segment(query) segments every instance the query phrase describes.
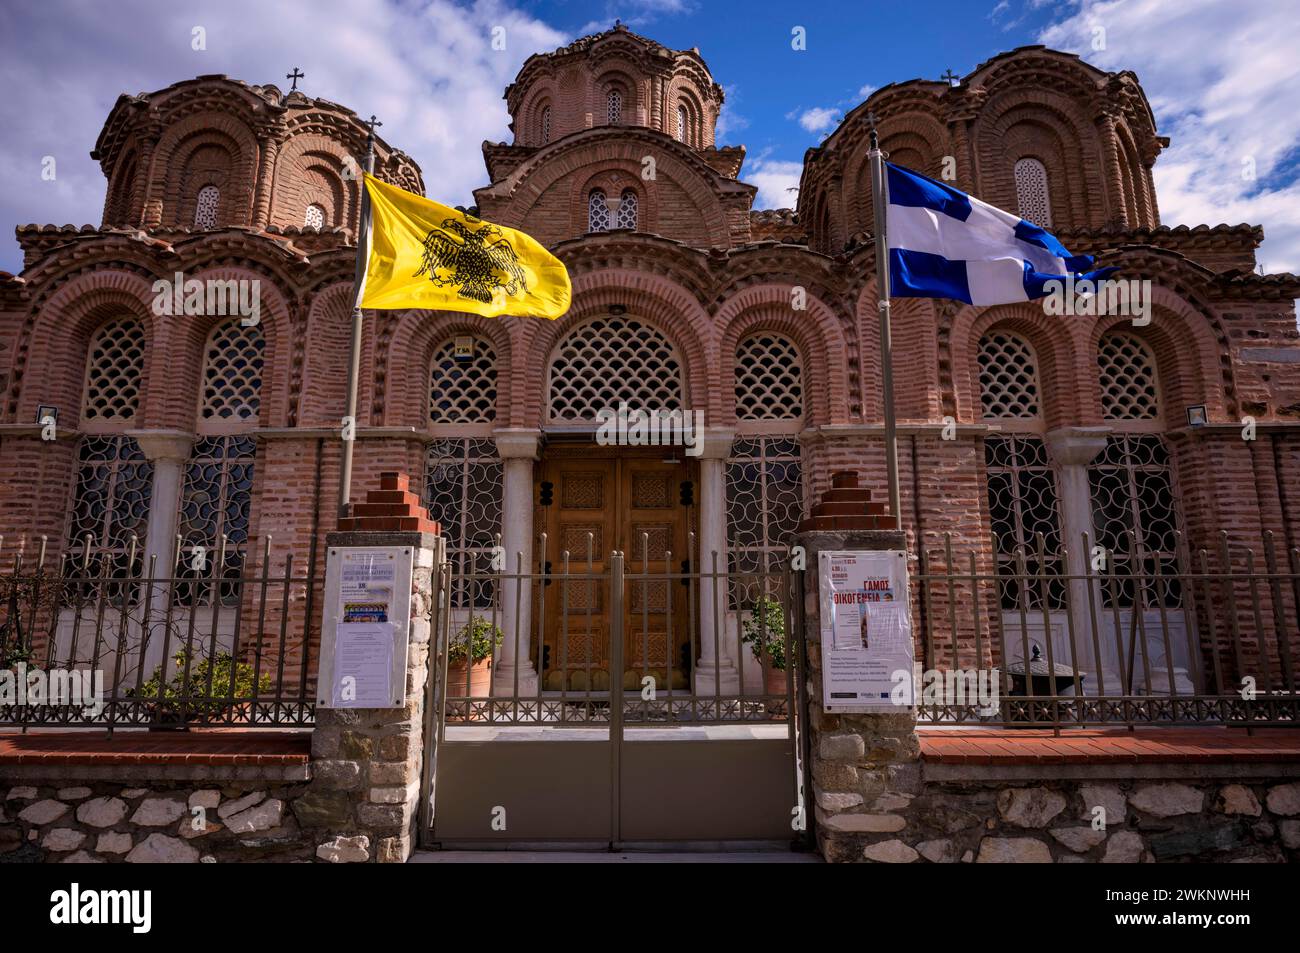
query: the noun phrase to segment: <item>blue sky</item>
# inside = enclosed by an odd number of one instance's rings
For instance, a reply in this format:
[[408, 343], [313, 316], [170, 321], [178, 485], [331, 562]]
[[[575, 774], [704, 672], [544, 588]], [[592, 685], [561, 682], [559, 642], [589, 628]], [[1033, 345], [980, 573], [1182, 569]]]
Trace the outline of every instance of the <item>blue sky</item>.
[[[479, 144], [509, 138], [502, 91], [527, 56], [612, 25], [616, 17], [671, 48], [698, 46], [727, 97], [719, 142], [749, 147], [743, 178], [759, 186], [759, 207], [793, 205], [802, 155], [872, 88], [916, 77], [938, 78], [949, 67], [961, 76], [998, 52], [1036, 42], [1076, 52], [1105, 69], [1134, 69], [1152, 101], [1161, 132], [1175, 140], [1156, 165], [1157, 189], [1164, 223], [1258, 222], [1267, 232], [1262, 258], [1267, 271], [1300, 270], [1300, 116], [1295, 91], [1300, 85], [1300, 4], [1295, 0], [964, 0], [820, 2], [689, 0], [545, 0], [312, 0], [189, 0], [46, 0], [0, 10], [0, 129], [0, 270], [22, 267], [11, 227], [21, 223], [99, 223], [105, 182], [88, 153], [118, 93], [150, 91], [199, 74], [224, 73], [251, 83], [279, 83], [292, 65], [306, 71], [305, 91], [381, 117], [384, 137], [420, 162], [429, 194], [459, 204], [485, 179]], [[794, 52], [790, 42], [794, 26], [807, 28], [807, 50]], [[506, 50], [492, 50], [489, 36], [496, 25], [506, 27]], [[40, 176], [47, 155], [57, 160], [54, 182]], [[193, 50], [194, 28], [205, 31], [205, 49]], [[1092, 49], [1099, 28], [1104, 35], [1103, 49]]]

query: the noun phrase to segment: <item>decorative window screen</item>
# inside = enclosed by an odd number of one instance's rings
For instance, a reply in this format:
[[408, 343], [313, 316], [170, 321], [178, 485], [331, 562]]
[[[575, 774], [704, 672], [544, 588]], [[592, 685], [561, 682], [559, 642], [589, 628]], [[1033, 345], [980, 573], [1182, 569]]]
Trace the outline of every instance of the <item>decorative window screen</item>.
[[1135, 337], [1125, 334], [1111, 334], [1103, 337], [1099, 343], [1098, 358], [1103, 417], [1109, 420], [1150, 420], [1158, 417], [1159, 404], [1154, 360], [1144, 344]]
[[1025, 157], [1015, 163], [1014, 169], [1018, 206], [1018, 213], [1021, 218], [1045, 228], [1052, 227], [1052, 220], [1047, 175], [1045, 167], [1038, 159]]
[[[990, 515], [999, 583], [999, 595], [1002, 610], [1042, 609], [1045, 598], [1048, 609], [1063, 609], [1066, 604], [1065, 582], [1059, 577], [1063, 574], [1057, 484], [1041, 437], [986, 437], [985, 449]], [[1039, 533], [1043, 536], [1044, 560], [1039, 557]], [[1023, 574], [1019, 557], [1023, 548]]]
[[307, 208], [304, 220], [304, 227], [320, 229], [324, 227], [325, 221], [324, 208], [317, 204], [312, 204]]
[[602, 409], [617, 410], [620, 401], [626, 401], [630, 409], [672, 411], [682, 408], [684, 390], [681, 364], [671, 344], [658, 330], [626, 316], [610, 316], [576, 327], [560, 345], [551, 364], [548, 380], [550, 419], [554, 421], [594, 420]]
[[[428, 447], [424, 499], [431, 518], [440, 522], [447, 541], [447, 557], [453, 567], [453, 607], [490, 607], [496, 594], [491, 579], [466, 579], [464, 574], [472, 572], [486, 574], [493, 572], [493, 555], [501, 530], [503, 486], [503, 465], [493, 441], [484, 439], [437, 440]], [[515, 572], [513, 557], [508, 555], [508, 566], [500, 567], [507, 572]]]
[[[153, 468], [134, 439], [124, 436], [84, 437], [78, 448], [76, 479], [67, 535], [66, 574], [81, 576], [88, 538], [90, 554], [89, 576], [120, 579], [140, 575], [144, 567], [144, 552], [152, 488]], [[131, 535], [136, 537], [135, 560], [129, 560]]]
[[792, 420], [803, 416], [802, 392], [802, 367], [799, 352], [790, 340], [778, 334], [764, 332], [745, 338], [737, 348], [734, 371], [736, 411], [739, 420]]
[[1118, 577], [1113, 588], [1108, 577], [1101, 586], [1105, 607], [1133, 608], [1140, 589], [1142, 608], [1181, 606], [1181, 589], [1177, 577], [1177, 534], [1179, 523], [1167, 446], [1161, 436], [1120, 434], [1108, 437], [1105, 450], [1088, 468], [1096, 543], [1112, 551], [1114, 574]]
[[688, 114], [684, 105], [679, 105], [677, 111], [677, 139], [683, 143], [687, 141], [688, 133]]
[[628, 189], [621, 194], [616, 219], [616, 227], [620, 229], [636, 230], [638, 223], [638, 199], [635, 191]]
[[430, 385], [430, 422], [437, 424], [458, 424], [490, 422], [494, 420], [497, 391], [496, 356], [491, 344], [485, 340], [474, 337], [472, 356], [467, 360], [455, 356], [455, 339], [448, 339], [435, 352], [432, 363]]
[[241, 319], [237, 318], [217, 327], [210, 337], [205, 354], [202, 401], [200, 415], [202, 420], [237, 421], [256, 421], [260, 407], [260, 390], [262, 377], [264, 340], [259, 325], [244, 327]]
[[542, 109], [541, 116], [541, 140], [542, 144], [549, 143], [551, 131], [551, 108], [547, 106]]
[[[244, 569], [248, 539], [255, 458], [255, 440], [250, 436], [201, 437], [194, 445], [184, 475], [180, 500], [178, 531], [181, 538], [177, 577], [191, 581], [176, 584], [175, 599], [180, 605], [212, 605], [212, 579], [237, 580]], [[237, 603], [239, 589], [235, 582], [220, 583], [222, 605]], [[224, 561], [218, 566], [222, 536], [226, 537]]]
[[88, 420], [131, 420], [138, 409], [146, 338], [143, 323], [131, 316], [106, 323], [95, 335], [89, 348], [86, 391], [82, 416]]
[[594, 190], [589, 197], [589, 219], [588, 232], [604, 232], [609, 230], [611, 221], [609, 209], [605, 193], [600, 190]]
[[[804, 512], [804, 495], [799, 444], [796, 440], [784, 437], [741, 438], [733, 443], [726, 473], [727, 512], [728, 522], [727, 560], [731, 609], [751, 609], [762, 594], [773, 595], [779, 583], [777, 576], [786, 566], [794, 532]], [[704, 572], [712, 572], [712, 554], [701, 553]]]
[[1018, 336], [1001, 332], [996, 332], [981, 338], [978, 356], [982, 411], [984, 418], [1010, 418], [1031, 419], [1040, 416], [1039, 395], [1036, 360], [1028, 344]]
[[202, 187], [197, 196], [194, 223], [194, 227], [198, 229], [211, 229], [216, 227], [220, 194], [217, 186], [209, 185]]
[[609, 124], [618, 124], [621, 120], [623, 99], [621, 91], [615, 89], [609, 91], [607, 99], [607, 119]]

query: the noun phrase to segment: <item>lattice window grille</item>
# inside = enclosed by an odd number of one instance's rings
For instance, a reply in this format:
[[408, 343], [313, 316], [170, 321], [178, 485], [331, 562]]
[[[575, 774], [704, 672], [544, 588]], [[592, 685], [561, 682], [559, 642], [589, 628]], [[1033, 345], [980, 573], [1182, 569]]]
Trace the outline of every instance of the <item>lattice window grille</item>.
[[1088, 468], [1095, 543], [1109, 550], [1116, 580], [1113, 588], [1108, 577], [1101, 585], [1105, 607], [1133, 608], [1140, 592], [1143, 609], [1181, 606], [1181, 586], [1178, 580], [1178, 534], [1180, 522], [1167, 444], [1159, 435], [1109, 435], [1105, 449]]
[[982, 411], [984, 418], [1005, 418], [1032, 419], [1041, 416], [1036, 358], [1026, 341], [1015, 335], [997, 332], [981, 338], [978, 356]]
[[588, 232], [605, 232], [609, 230], [611, 222], [609, 207], [605, 193], [600, 190], [594, 190], [589, 197], [589, 219]]
[[138, 409], [146, 342], [143, 323], [131, 316], [107, 322], [96, 334], [89, 348], [86, 391], [83, 406], [83, 417], [88, 420], [132, 420]]
[[195, 229], [211, 229], [216, 227], [220, 193], [218, 188], [212, 184], [201, 188], [197, 196], [194, 223]]
[[737, 418], [741, 420], [794, 420], [802, 417], [804, 410], [802, 400], [802, 364], [798, 350], [790, 340], [778, 334], [762, 333], [747, 338], [738, 345], [735, 362], [735, 394]]
[[[466, 579], [468, 573], [490, 574], [494, 571], [493, 558], [501, 531], [503, 499], [503, 465], [493, 441], [485, 439], [447, 439], [429, 444], [426, 460], [424, 501], [431, 518], [440, 522], [447, 541], [447, 558], [453, 565], [452, 606], [459, 608], [485, 608], [493, 605], [497, 595], [496, 585], [491, 578]], [[513, 556], [508, 556], [508, 572], [515, 571]]]
[[551, 107], [545, 106], [541, 113], [541, 141], [543, 145], [549, 143], [551, 134]]
[[1103, 417], [1110, 420], [1149, 420], [1158, 418], [1159, 408], [1155, 364], [1150, 352], [1141, 341], [1127, 334], [1113, 334], [1103, 337], [1099, 343], [1098, 358]]
[[[757, 436], [738, 439], [733, 443], [726, 470], [727, 517], [727, 555], [730, 608], [734, 610], [751, 609], [762, 595], [775, 596], [780, 573], [786, 566], [796, 527], [804, 514], [804, 488], [800, 447], [796, 440], [786, 437]], [[701, 554], [707, 568], [711, 563], [711, 555]]]
[[430, 422], [437, 424], [466, 424], [490, 422], [494, 420], [497, 394], [497, 379], [496, 356], [491, 344], [485, 340], [474, 337], [472, 355], [469, 360], [457, 359], [455, 339], [447, 339], [434, 354], [430, 378]]
[[[990, 515], [999, 583], [999, 594], [1002, 610], [1042, 609], [1045, 597], [1049, 611], [1066, 607], [1066, 582], [1061, 579], [1064, 569], [1060, 555], [1062, 544], [1057, 483], [1042, 439], [1037, 437], [986, 437], [985, 450]], [[1044, 559], [1039, 556], [1039, 533], [1043, 538]], [[1024, 558], [1022, 575], [1020, 553]]]
[[[173, 598], [179, 606], [211, 605], [213, 601], [213, 578], [219, 579], [221, 605], [234, 605], [239, 599], [238, 580], [245, 566], [249, 532], [256, 446], [254, 438], [247, 436], [200, 437], [195, 443], [185, 469], [179, 503], [178, 532], [181, 541], [176, 576], [185, 582], [177, 582]], [[223, 563], [218, 567], [222, 535], [226, 538]]]
[[635, 191], [628, 189], [621, 194], [616, 219], [616, 227], [620, 229], [636, 230], [638, 223], [638, 199]]
[[[152, 491], [153, 468], [134, 439], [123, 436], [84, 437], [78, 447], [76, 476], [66, 539], [65, 576], [116, 579], [139, 578], [144, 568], [144, 553]], [[135, 560], [130, 559], [131, 535], [136, 537]], [[89, 572], [84, 568], [88, 537], [90, 554]], [[86, 597], [94, 596], [96, 589], [93, 583], [87, 583]], [[119, 602], [123, 590], [117, 588], [108, 594]]]
[[1052, 222], [1047, 174], [1044, 164], [1037, 159], [1026, 157], [1015, 162], [1014, 170], [1019, 214], [1021, 218], [1045, 228], [1051, 228]]
[[325, 223], [325, 216], [323, 207], [318, 204], [312, 204], [307, 207], [304, 219], [304, 227], [319, 229], [323, 228]]
[[623, 316], [610, 316], [592, 321], [573, 330], [559, 346], [552, 361], [548, 378], [550, 419], [555, 422], [593, 420], [602, 409], [617, 411], [620, 401], [626, 401], [630, 409], [670, 411], [682, 409], [684, 388], [681, 363], [673, 347], [659, 331], [634, 319]]
[[684, 143], [688, 140], [688, 114], [685, 106], [679, 105], [677, 111], [677, 139]]
[[230, 422], [256, 420], [260, 407], [260, 391], [262, 379], [264, 340], [259, 325], [244, 327], [241, 319], [236, 319], [219, 326], [211, 335], [205, 354], [202, 401], [200, 415], [202, 419]]
[[607, 99], [607, 120], [609, 124], [617, 124], [621, 122], [622, 116], [623, 99], [621, 91], [615, 89], [609, 91]]

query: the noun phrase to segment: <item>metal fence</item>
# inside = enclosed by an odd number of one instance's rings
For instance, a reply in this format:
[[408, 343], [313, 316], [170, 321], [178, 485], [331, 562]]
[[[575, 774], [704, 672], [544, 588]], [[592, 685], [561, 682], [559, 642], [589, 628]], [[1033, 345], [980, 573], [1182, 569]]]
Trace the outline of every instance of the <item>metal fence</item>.
[[48, 559], [44, 540], [33, 558], [5, 553], [0, 537], [0, 676], [5, 676], [8, 691], [0, 695], [0, 725], [63, 727], [79, 726], [177, 728], [192, 726], [309, 727], [314, 721], [314, 689], [322, 578], [298, 568], [292, 552], [273, 571], [269, 536], [255, 567], [231, 552], [224, 537], [205, 559], [180, 561], [168, 572], [160, 573], [156, 558], [142, 559], [138, 540], [132, 535], [120, 552], [79, 551]]
[[1155, 551], [1129, 535], [1120, 538], [1115, 549], [1098, 546], [1084, 533], [1075, 559], [1064, 546], [1051, 551], [1040, 533], [1033, 548], [994, 546], [993, 566], [982, 567], [974, 552], [955, 557], [950, 535], [939, 552], [922, 554], [912, 600], [922, 650], [917, 680], [918, 721], [932, 724], [1064, 727], [1199, 724], [1261, 726], [1300, 726], [1300, 696], [1297, 692], [1293, 656], [1300, 648], [1297, 608], [1300, 603], [1300, 550], [1279, 553], [1270, 533], [1263, 542], [1262, 557], [1252, 549], [1230, 546], [1225, 532], [1216, 551], [1190, 551], [1178, 533], [1172, 551]]

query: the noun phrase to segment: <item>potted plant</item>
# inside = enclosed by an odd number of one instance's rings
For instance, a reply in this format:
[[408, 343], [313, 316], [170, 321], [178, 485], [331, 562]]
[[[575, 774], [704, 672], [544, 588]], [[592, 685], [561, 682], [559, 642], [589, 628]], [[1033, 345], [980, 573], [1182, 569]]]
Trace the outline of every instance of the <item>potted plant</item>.
[[762, 663], [766, 655], [768, 667], [765, 673], [765, 693], [785, 697], [787, 689], [786, 669], [787, 665], [784, 610], [779, 601], [766, 596], [754, 602], [749, 617], [742, 623], [742, 641], [749, 645], [755, 658]]
[[447, 691], [448, 697], [466, 697], [483, 698], [491, 694], [491, 667], [496, 648], [503, 640], [503, 631], [484, 616], [472, 615], [470, 619], [453, 637], [448, 648]]
[[184, 727], [190, 722], [217, 721], [230, 711], [246, 707], [252, 697], [271, 694], [273, 684], [268, 673], [262, 673], [255, 678], [253, 665], [244, 661], [235, 661], [228, 652], [218, 652], [215, 658], [201, 657], [193, 662], [188, 649], [182, 649], [173, 656], [174, 674], [166, 680], [163, 664], [158, 665], [150, 678], [137, 688], [128, 689], [127, 696], [149, 701], [155, 724], [169, 728]]

